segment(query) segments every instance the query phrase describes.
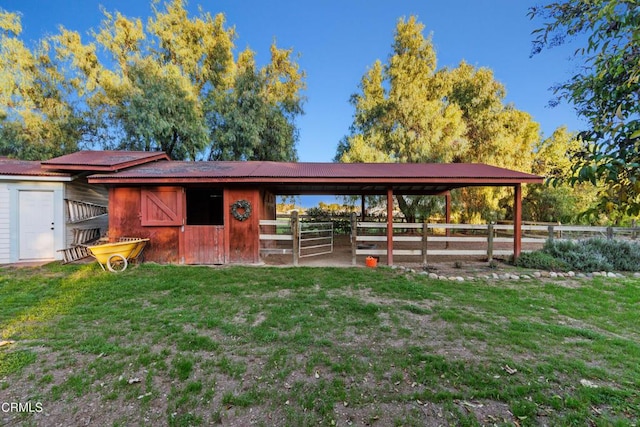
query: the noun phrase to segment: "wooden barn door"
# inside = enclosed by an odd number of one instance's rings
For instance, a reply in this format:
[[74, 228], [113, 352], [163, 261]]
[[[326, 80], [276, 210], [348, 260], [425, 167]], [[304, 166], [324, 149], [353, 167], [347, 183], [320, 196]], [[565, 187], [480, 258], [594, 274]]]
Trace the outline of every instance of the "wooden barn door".
[[186, 264], [225, 264], [224, 249], [224, 226], [198, 225], [184, 225], [184, 258]]
[[223, 193], [221, 189], [209, 188], [187, 188], [186, 193], [186, 220], [183, 229], [183, 245], [184, 263], [189, 264], [224, 264], [226, 260], [225, 254], [223, 200]]

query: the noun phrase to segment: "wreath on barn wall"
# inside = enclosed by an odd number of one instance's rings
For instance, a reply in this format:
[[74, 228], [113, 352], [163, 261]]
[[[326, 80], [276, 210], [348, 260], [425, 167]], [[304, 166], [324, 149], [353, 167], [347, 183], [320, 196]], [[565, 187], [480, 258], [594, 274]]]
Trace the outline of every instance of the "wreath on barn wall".
[[249, 201], [243, 199], [237, 201], [231, 205], [231, 212], [234, 218], [240, 221], [245, 221], [250, 217], [252, 209], [251, 204]]

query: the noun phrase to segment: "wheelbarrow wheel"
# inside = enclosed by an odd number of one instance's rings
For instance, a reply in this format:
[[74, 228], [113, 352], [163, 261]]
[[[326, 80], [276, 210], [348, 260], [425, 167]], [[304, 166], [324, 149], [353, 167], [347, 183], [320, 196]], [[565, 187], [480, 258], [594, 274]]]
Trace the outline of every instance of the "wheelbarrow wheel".
[[122, 272], [127, 268], [128, 264], [126, 257], [119, 254], [113, 254], [108, 258], [107, 263], [107, 267], [109, 271], [114, 272]]

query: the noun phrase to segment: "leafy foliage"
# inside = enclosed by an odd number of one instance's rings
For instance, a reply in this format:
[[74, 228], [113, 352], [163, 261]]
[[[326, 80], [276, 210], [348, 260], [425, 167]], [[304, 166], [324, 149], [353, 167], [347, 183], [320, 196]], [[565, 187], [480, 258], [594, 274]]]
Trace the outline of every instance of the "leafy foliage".
[[266, 90], [268, 77], [256, 71], [253, 57], [245, 59], [246, 63], [236, 75], [234, 91], [215, 91], [209, 96], [207, 118], [211, 129], [213, 142], [209, 156], [209, 160], [259, 160], [292, 161], [298, 157], [293, 142], [297, 140], [297, 131], [292, 121], [300, 106], [295, 102], [290, 105], [285, 102], [279, 106], [269, 100], [269, 95]]
[[550, 271], [565, 271], [569, 270], [568, 265], [564, 262], [545, 252], [541, 251], [535, 251], [531, 252], [524, 252], [515, 260], [515, 265], [520, 267]]
[[516, 260], [516, 265], [523, 267], [550, 270], [570, 270], [591, 272], [596, 271], [640, 271], [640, 245], [619, 240], [610, 240], [597, 238], [580, 241], [548, 240], [542, 250], [529, 253], [524, 253]]
[[536, 31], [532, 54], [540, 53], [543, 48], [557, 46], [586, 34], [586, 45], [575, 50], [575, 57], [583, 60], [583, 65], [571, 79], [555, 88], [560, 100], [564, 99], [574, 103], [578, 114], [588, 119], [589, 128], [581, 133], [584, 144], [581, 151], [574, 158], [572, 183], [587, 182], [603, 184], [598, 206], [593, 209], [611, 214], [615, 211], [629, 215], [640, 215], [640, 91], [640, 8], [637, 0], [596, 0], [587, 2], [579, 0], [566, 0], [551, 3], [542, 7], [531, 7], [529, 14], [531, 18], [542, 18], [546, 23]]
[[[273, 43], [271, 47], [271, 62], [258, 70], [253, 63], [248, 68], [247, 57], [253, 59], [253, 52], [247, 49], [234, 59], [235, 29], [227, 27], [224, 14], [212, 15], [202, 12], [196, 17], [189, 17], [184, 0], [172, 0], [161, 10], [156, 1], [152, 3], [153, 15], [145, 25], [142, 20], [104, 11], [104, 19], [99, 29], [92, 32], [92, 41], [84, 42], [78, 32], [61, 28], [60, 33], [44, 40], [36, 51], [32, 52], [18, 39], [21, 32], [19, 14], [0, 11], [0, 153], [23, 158], [45, 158], [77, 150], [80, 143], [95, 147], [156, 151], [164, 149], [173, 159], [191, 159], [216, 158], [218, 153], [234, 155], [236, 159], [253, 159], [294, 160], [298, 134], [294, 119], [302, 113], [304, 78], [289, 49], [280, 49]], [[249, 98], [258, 103], [248, 109], [244, 104]], [[247, 126], [255, 118], [260, 123], [256, 126]]]
[[[539, 137], [539, 127], [528, 114], [504, 104], [506, 92], [488, 68], [476, 68], [462, 61], [456, 69], [437, 69], [436, 54], [431, 39], [423, 36], [424, 26], [413, 17], [398, 20], [391, 53], [385, 64], [378, 60], [362, 78], [359, 93], [354, 94], [350, 100], [356, 111], [350, 134], [340, 142], [335, 159], [344, 162], [480, 162], [527, 171], [531, 169], [532, 149]], [[508, 189], [465, 189], [454, 194], [453, 201], [470, 217], [480, 214], [486, 217], [489, 212], [504, 211], [499, 200], [511, 196]], [[429, 217], [442, 203], [427, 202], [425, 197], [411, 197], [398, 196], [398, 204], [410, 222], [420, 216]]]
[[73, 102], [68, 99], [72, 88], [53, 63], [47, 58], [51, 48], [46, 42], [42, 42], [31, 52], [20, 39], [22, 28], [19, 16], [0, 10], [0, 154], [30, 160], [40, 160], [69, 153], [77, 150], [81, 143], [85, 133], [89, 132], [85, 113]]
[[568, 224], [574, 224], [594, 219], [582, 215], [586, 208], [596, 206], [598, 188], [589, 182], [577, 184], [573, 187], [565, 182], [565, 177], [571, 176], [572, 172], [571, 156], [579, 151], [581, 143], [576, 134], [570, 132], [563, 126], [554, 131], [551, 137], [540, 140], [534, 150], [533, 173], [546, 177], [546, 184], [531, 185], [523, 201], [523, 217], [533, 221], [548, 222], [558, 222]]

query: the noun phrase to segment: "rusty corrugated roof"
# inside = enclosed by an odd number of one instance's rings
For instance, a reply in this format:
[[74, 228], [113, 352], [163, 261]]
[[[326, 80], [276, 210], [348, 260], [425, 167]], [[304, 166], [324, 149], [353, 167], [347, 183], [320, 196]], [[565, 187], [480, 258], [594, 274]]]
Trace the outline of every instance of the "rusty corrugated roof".
[[66, 178], [70, 176], [68, 173], [49, 171], [42, 169], [40, 161], [31, 161], [12, 159], [2, 157], [0, 160], [0, 175], [7, 176], [29, 176], [52, 177], [57, 177]]
[[260, 162], [256, 161], [240, 162], [191, 162], [172, 161], [143, 165], [116, 173], [95, 175], [90, 178], [103, 181], [125, 181], [133, 179], [168, 179], [185, 180], [203, 178], [250, 178], [258, 180], [284, 179], [334, 179], [341, 178], [352, 179], [375, 178], [398, 179], [500, 179], [528, 181], [533, 180], [537, 182], [541, 178], [535, 175], [483, 164], [436, 164], [414, 163], [356, 163]]
[[163, 152], [129, 151], [114, 151], [106, 150], [104, 151], [81, 151], [58, 157], [42, 162], [42, 168], [50, 170], [64, 170], [106, 172], [112, 172], [158, 160], [169, 160], [169, 157]]
[[210, 183], [265, 185], [283, 194], [297, 194], [330, 193], [341, 194], [380, 193], [390, 187], [398, 192], [413, 193], [436, 193], [464, 186], [503, 186], [524, 183], [541, 183], [543, 178], [534, 175], [483, 164], [370, 163], [314, 163], [302, 162], [296, 163], [274, 162], [187, 162], [171, 161], [142, 165], [119, 172], [90, 176], [89, 181], [94, 183], [115, 184], [197, 184]]

